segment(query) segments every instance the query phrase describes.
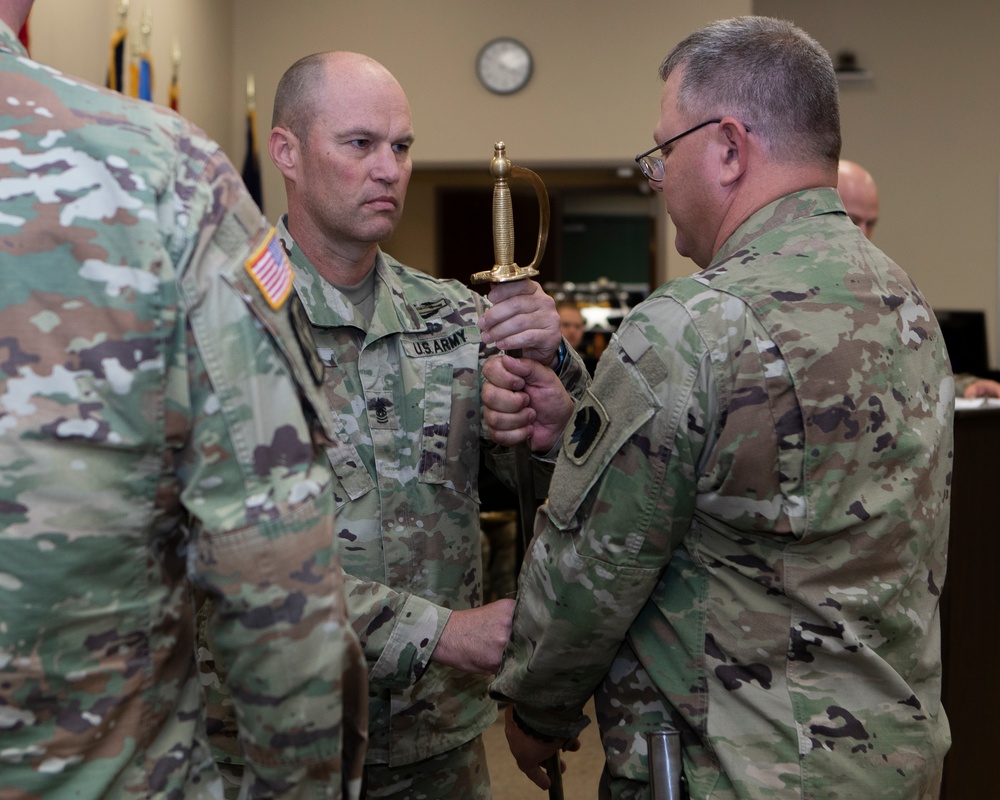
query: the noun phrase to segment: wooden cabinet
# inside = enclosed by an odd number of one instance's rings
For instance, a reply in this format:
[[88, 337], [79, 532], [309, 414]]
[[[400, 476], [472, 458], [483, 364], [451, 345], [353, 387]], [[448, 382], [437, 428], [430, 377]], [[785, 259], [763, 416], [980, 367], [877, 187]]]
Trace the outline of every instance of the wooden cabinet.
[[965, 800], [995, 796], [997, 747], [1000, 742], [995, 723], [1000, 717], [1000, 408], [956, 411], [955, 422], [955, 451], [947, 577], [942, 596], [942, 638], [944, 665], [943, 703], [951, 724], [953, 745], [945, 761], [943, 800]]

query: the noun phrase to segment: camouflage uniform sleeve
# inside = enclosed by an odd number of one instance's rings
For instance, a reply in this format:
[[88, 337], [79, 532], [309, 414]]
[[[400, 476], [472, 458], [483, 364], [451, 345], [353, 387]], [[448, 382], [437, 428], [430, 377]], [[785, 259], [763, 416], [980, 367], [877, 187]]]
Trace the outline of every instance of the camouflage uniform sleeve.
[[383, 584], [358, 578], [345, 573], [345, 593], [347, 598], [348, 614], [369, 664], [368, 676], [372, 683], [390, 689], [399, 689], [411, 685], [423, 675], [430, 663], [430, 659], [452, 611], [409, 592], [399, 592]]
[[182, 304], [187, 313], [187, 340], [172, 368], [168, 414], [190, 415], [188, 438], [179, 446], [176, 458], [181, 500], [195, 519], [188, 571], [193, 583], [215, 606], [209, 625], [212, 644], [228, 671], [226, 680], [235, 706], [251, 797], [339, 797], [343, 771], [342, 736], [343, 697], [365, 699], [364, 679], [349, 667], [358, 660], [357, 644], [346, 623], [339, 562], [336, 555], [330, 477], [314, 427], [323, 416], [307, 362], [307, 347], [296, 348], [296, 326], [290, 300], [271, 289], [258, 289], [250, 270], [269, 246], [270, 231], [229, 162], [218, 153], [179, 192], [191, 192], [190, 233], [178, 237], [188, 251], [180, 255]]
[[587, 390], [565, 432], [549, 499], [536, 520], [535, 537], [520, 576], [513, 630], [500, 673], [490, 689], [493, 696], [514, 702], [526, 722], [543, 733], [574, 737], [588, 723], [581, 708], [609, 668], [633, 620], [646, 603], [663, 569], [688, 529], [694, 509], [696, 464], [704, 443], [704, 422], [708, 412], [712, 375], [701, 340], [663, 341], [670, 332], [685, 330], [686, 313], [675, 301], [662, 299], [627, 318], [599, 363], [593, 386]]

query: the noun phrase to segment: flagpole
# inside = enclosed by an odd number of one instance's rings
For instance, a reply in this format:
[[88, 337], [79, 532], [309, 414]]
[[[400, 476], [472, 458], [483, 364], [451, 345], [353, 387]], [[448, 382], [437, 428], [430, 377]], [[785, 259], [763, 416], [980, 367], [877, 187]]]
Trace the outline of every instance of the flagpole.
[[153, 67], [150, 49], [150, 40], [152, 28], [152, 15], [151, 8], [147, 7], [144, 11], [140, 28], [140, 32], [142, 41], [138, 67], [138, 98], [152, 102], [153, 84]]
[[118, 8], [118, 24], [112, 35], [110, 43], [108, 72], [106, 86], [111, 89], [122, 92], [124, 88], [123, 75], [125, 60], [125, 52], [127, 33], [127, 16], [129, 5], [129, 0], [120, 0]]
[[179, 111], [179, 97], [180, 93], [179, 84], [179, 69], [181, 57], [181, 52], [179, 43], [175, 38], [172, 50], [172, 71], [171, 82], [168, 95], [168, 103], [170, 108], [175, 111]]

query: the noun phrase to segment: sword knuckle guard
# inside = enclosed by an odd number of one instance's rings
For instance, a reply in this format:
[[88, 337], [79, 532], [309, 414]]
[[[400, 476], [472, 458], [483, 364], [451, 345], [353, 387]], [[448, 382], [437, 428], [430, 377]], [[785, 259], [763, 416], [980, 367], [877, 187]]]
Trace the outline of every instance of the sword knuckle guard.
[[[537, 267], [541, 262], [547, 241], [550, 217], [548, 196], [544, 184], [537, 174], [528, 169], [512, 165], [506, 156], [504, 142], [498, 141], [495, 145], [494, 156], [490, 163], [490, 172], [494, 180], [493, 207], [493, 232], [495, 263], [492, 270], [475, 273], [470, 278], [471, 283], [498, 283], [530, 278], [539, 274]], [[514, 262], [514, 243], [513, 212], [508, 178], [523, 178], [529, 180], [534, 186], [539, 205], [539, 232], [535, 255], [532, 263], [522, 268]]]

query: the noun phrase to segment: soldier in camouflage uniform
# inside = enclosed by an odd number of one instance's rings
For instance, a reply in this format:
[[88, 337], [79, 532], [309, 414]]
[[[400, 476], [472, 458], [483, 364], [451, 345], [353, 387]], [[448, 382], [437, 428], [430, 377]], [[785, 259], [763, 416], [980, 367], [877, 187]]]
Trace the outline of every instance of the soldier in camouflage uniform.
[[215, 598], [214, 639], [227, 663], [247, 759], [246, 798], [342, 797], [345, 778], [352, 797], [360, 787], [359, 749], [364, 743], [350, 729], [365, 713], [365, 680], [360, 648], [346, 617], [335, 535], [330, 470], [320, 447], [333, 435], [323, 396], [295, 337], [290, 268], [273, 233], [216, 144], [172, 112], [96, 87], [30, 60], [16, 35], [30, 9], [31, 0], [0, 0], [0, 286], [0, 551], [0, 798], [222, 798], [222, 788], [206, 738], [204, 702], [195, 662], [192, 587]]
[[378, 248], [398, 224], [411, 169], [410, 152], [413, 134], [408, 101], [397, 81], [382, 65], [357, 53], [326, 53], [305, 58], [288, 69], [277, 89], [268, 153], [285, 178], [289, 216], [278, 225], [279, 236], [296, 270], [295, 284], [313, 330], [337, 436], [328, 453], [335, 473], [334, 487], [350, 617], [367, 656], [371, 688], [367, 780], [368, 798], [487, 798], [491, 795], [480, 733], [495, 719], [496, 705], [487, 695], [487, 675], [495, 674], [509, 631], [512, 599], [483, 605], [477, 477], [481, 444], [481, 367], [497, 347], [520, 348], [572, 389], [590, 381], [581, 360], [564, 347], [553, 302], [533, 280], [501, 285], [489, 293], [496, 306], [456, 281], [440, 280], [399, 263]]
[[[781, 21], [750, 17], [715, 23], [685, 39], [663, 63], [664, 90], [654, 152], [641, 166], [677, 224], [677, 247], [703, 270], [662, 286], [627, 316], [600, 362], [592, 387], [570, 416], [552, 482], [521, 577], [511, 640], [492, 692], [517, 704], [506, 725], [512, 751], [524, 771], [543, 788], [549, 782], [537, 766], [586, 725], [582, 707], [593, 691], [607, 758], [600, 797], [649, 798], [646, 732], [677, 728], [683, 742], [683, 768], [692, 799], [936, 798], [950, 731], [940, 700], [941, 672], [938, 605], [945, 573], [952, 446], [953, 383], [941, 334], [931, 310], [909, 278], [850, 222], [835, 190], [840, 137], [836, 79], [827, 54], [803, 32]], [[486, 419], [498, 441], [511, 443], [530, 430], [541, 447], [553, 422], [525, 418], [522, 384], [539, 414], [561, 391], [537, 369], [506, 356], [487, 365]]]

